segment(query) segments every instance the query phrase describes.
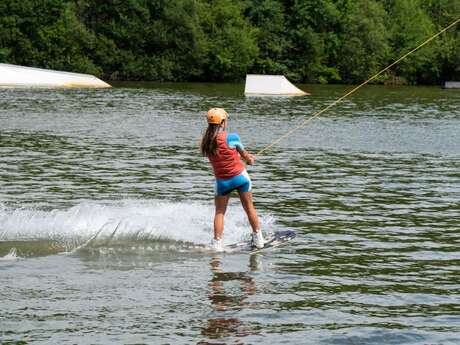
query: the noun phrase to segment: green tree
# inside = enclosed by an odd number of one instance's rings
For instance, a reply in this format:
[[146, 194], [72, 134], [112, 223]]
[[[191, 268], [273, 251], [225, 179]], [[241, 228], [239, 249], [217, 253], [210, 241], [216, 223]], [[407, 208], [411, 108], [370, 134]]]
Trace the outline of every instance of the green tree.
[[[457, 26], [452, 28], [437, 39], [439, 42], [436, 47], [434, 63], [439, 68], [439, 72], [437, 80], [432, 79], [427, 82], [438, 83], [448, 80], [460, 80], [460, 31]], [[456, 20], [460, 12], [460, 0], [425, 0], [422, 4], [429, 15], [437, 32]]]
[[210, 45], [208, 53], [208, 63], [205, 70], [205, 74], [209, 80], [214, 80], [218, 81], [227, 80], [237, 80], [242, 79], [259, 53], [255, 38], [257, 33], [251, 26], [249, 22], [243, 15], [245, 8], [245, 2], [232, 0], [223, 0], [217, 1], [207, 0], [204, 5], [202, 14], [204, 19], [202, 23]]
[[39, 48], [43, 67], [60, 70], [75, 71], [83, 73], [88, 73], [96, 75], [100, 75], [102, 71], [90, 58], [95, 48], [96, 37], [88, 31], [84, 25], [80, 22], [76, 16], [74, 3], [64, 3], [59, 15], [56, 20], [48, 25], [38, 28], [37, 32], [39, 39], [37, 44], [41, 44]]
[[200, 22], [199, 14], [201, 9], [199, 2], [192, 0], [173, 0], [169, 1], [157, 0], [148, 1], [144, 0], [113, 0], [109, 2], [97, 2], [93, 0], [79, 0], [79, 14], [89, 28], [93, 31], [98, 33], [96, 58], [99, 64], [103, 66], [105, 74], [111, 79], [138, 80], [192, 80], [202, 75], [202, 68], [206, 55], [207, 43]]
[[63, 0], [46, 0], [39, 2], [28, 0], [19, 1], [5, 0], [0, 5], [0, 48], [3, 61], [17, 64], [47, 68], [91, 73], [98, 75], [101, 71], [93, 62], [90, 57], [94, 42], [94, 38], [79, 21], [75, 15], [74, 4]]
[[341, 10], [343, 14], [342, 23], [342, 28], [340, 36], [340, 51], [339, 55], [341, 58], [337, 61], [343, 81], [350, 83], [356, 83], [364, 80], [379, 69], [383, 68], [389, 54], [388, 35], [384, 24], [386, 19], [386, 13], [382, 5], [373, 0], [350, 0], [343, 2]]
[[[284, 74], [294, 81], [313, 82], [359, 82], [397, 58], [458, 17], [460, 10], [460, 0], [215, 0], [2, 0], [0, 4], [0, 61], [24, 65], [96, 74], [108, 79], [135, 80], [195, 80], [216, 81], [241, 80], [247, 72]], [[408, 58], [391, 72], [413, 83], [436, 83], [443, 80], [460, 78], [460, 30], [452, 29]]]
[[337, 68], [334, 66], [338, 45], [338, 38], [337, 33], [339, 26], [340, 13], [332, 0], [294, 0], [288, 10], [289, 18], [289, 25], [288, 36], [289, 42], [288, 59], [287, 64], [290, 72], [287, 73], [290, 78], [297, 81], [312, 82], [318, 82], [336, 81], [340, 79]]
[[288, 73], [288, 68], [286, 64], [287, 56], [287, 51], [290, 46], [286, 33], [288, 29], [283, 5], [279, 1], [271, 0], [251, 0], [246, 14], [255, 30], [255, 37], [259, 50], [259, 54], [251, 67], [251, 71], [263, 74], [283, 74]]
[[[434, 34], [434, 27], [432, 22], [422, 7], [419, 0], [394, 0], [389, 13], [390, 43], [392, 50], [391, 58], [393, 61], [421, 43], [430, 36]], [[433, 41], [428, 45], [405, 59], [397, 68], [397, 74], [405, 78], [411, 83], [432, 81], [437, 79], [439, 75], [439, 69], [435, 63], [435, 52], [439, 47], [439, 41]]]

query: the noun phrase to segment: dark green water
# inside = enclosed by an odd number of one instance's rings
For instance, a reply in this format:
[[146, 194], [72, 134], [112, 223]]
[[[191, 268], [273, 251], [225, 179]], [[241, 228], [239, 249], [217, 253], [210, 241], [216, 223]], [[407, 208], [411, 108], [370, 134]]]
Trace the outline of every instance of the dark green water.
[[[197, 250], [212, 237], [213, 179], [207, 161], [198, 155], [198, 142], [205, 126], [204, 115], [208, 107], [225, 107], [230, 114], [230, 128], [238, 132], [249, 150], [258, 151], [310, 115], [337, 98], [348, 89], [341, 86], [305, 86], [312, 96], [295, 98], [244, 98], [241, 85], [189, 84], [123, 84], [109, 90], [0, 90], [0, 343], [20, 341], [39, 344], [460, 344], [460, 92], [430, 87], [367, 87], [258, 158], [249, 172], [253, 180], [255, 200], [265, 231], [296, 230], [297, 238], [281, 248], [251, 256], [244, 254], [213, 254]], [[239, 202], [234, 197], [226, 218], [225, 240], [227, 244], [247, 238], [250, 230]]]

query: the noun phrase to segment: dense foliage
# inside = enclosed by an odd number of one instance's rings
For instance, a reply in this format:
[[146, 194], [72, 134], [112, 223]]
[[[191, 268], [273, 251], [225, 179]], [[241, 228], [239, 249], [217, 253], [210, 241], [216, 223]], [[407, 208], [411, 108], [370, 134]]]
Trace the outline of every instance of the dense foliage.
[[[1, 0], [0, 5], [0, 62], [95, 74], [108, 80], [157, 80], [220, 81], [240, 80], [248, 73], [284, 74], [296, 82], [353, 83], [363, 80], [460, 16], [460, 0], [129, 0]], [[460, 29], [453, 28], [383, 76], [378, 82], [438, 83], [444, 80], [460, 80]]]

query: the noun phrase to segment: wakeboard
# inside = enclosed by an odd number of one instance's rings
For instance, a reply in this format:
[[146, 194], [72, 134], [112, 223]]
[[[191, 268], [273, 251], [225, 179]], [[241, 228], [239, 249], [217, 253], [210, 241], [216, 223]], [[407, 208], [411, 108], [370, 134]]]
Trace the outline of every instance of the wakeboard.
[[264, 247], [260, 249], [253, 246], [252, 245], [250, 240], [236, 243], [224, 247], [224, 252], [242, 252], [255, 253], [272, 248], [276, 247], [296, 237], [296, 232], [288, 230], [285, 231], [277, 231], [273, 233], [269, 234], [265, 237], [265, 243]]

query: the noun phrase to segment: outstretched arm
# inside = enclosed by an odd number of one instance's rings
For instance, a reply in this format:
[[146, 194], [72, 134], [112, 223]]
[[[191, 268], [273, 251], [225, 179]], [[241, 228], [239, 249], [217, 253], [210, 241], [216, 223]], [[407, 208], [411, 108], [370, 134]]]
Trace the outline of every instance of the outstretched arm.
[[237, 149], [240, 155], [243, 159], [248, 165], [253, 165], [255, 160], [255, 158], [252, 154], [245, 150], [238, 147], [237, 148]]

